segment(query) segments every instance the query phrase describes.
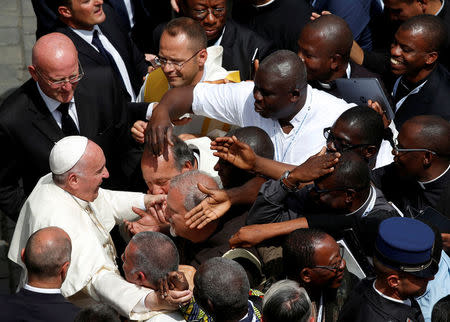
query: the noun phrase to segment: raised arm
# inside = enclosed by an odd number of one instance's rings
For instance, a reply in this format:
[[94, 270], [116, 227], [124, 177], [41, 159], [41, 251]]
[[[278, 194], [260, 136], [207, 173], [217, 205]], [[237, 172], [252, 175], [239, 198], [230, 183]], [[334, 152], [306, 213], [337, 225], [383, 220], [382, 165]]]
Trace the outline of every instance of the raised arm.
[[170, 138], [173, 126], [171, 120], [177, 119], [184, 114], [188, 113], [192, 113], [193, 91], [195, 86], [187, 86], [185, 87], [175, 88], [168, 91], [162, 98], [159, 104], [154, 110], [151, 118], [146, 128], [145, 133], [146, 141], [151, 151], [156, 155], [161, 155], [168, 143], [172, 145]]

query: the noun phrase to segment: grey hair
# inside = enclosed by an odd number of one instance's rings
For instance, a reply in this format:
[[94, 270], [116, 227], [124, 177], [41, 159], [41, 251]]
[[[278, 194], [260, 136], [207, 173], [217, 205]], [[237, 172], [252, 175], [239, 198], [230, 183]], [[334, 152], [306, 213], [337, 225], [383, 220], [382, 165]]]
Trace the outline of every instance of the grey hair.
[[310, 319], [312, 312], [312, 305], [309, 297], [305, 289], [299, 286], [297, 282], [288, 279], [286, 280], [278, 281], [271, 286], [265, 294], [263, 301], [263, 317], [265, 322], [273, 322], [277, 321], [292, 322], [306, 322]]
[[178, 251], [173, 241], [165, 235], [158, 232], [146, 231], [134, 235], [130, 242], [136, 246], [136, 252], [132, 255], [134, 258], [134, 266], [131, 272], [133, 274], [138, 271], [144, 272], [148, 282], [156, 285], [159, 280], [164, 277], [170, 272], [178, 270], [179, 260], [179, 256]]
[[180, 193], [184, 196], [184, 206], [187, 211], [189, 211], [197, 205], [204, 199], [208, 196], [202, 192], [198, 189], [197, 184], [200, 183], [210, 188], [214, 189], [218, 189], [218, 185], [216, 181], [210, 176], [206, 173], [202, 171], [196, 170], [191, 170], [193, 171], [188, 171], [176, 176], [171, 179], [169, 189], [178, 189]]
[[215, 319], [226, 316], [230, 320], [242, 318], [247, 310], [247, 306], [250, 287], [248, 279], [245, 270], [239, 263], [227, 258], [215, 257], [204, 262], [197, 271], [194, 277], [194, 296], [199, 299], [200, 303], [206, 303], [210, 302], [213, 303]]

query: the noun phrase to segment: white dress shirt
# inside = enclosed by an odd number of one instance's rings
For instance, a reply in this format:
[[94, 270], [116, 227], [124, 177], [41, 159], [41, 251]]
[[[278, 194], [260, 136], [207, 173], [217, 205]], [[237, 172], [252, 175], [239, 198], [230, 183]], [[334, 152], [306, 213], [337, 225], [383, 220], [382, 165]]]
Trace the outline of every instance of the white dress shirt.
[[[62, 125], [61, 120], [62, 116], [61, 112], [57, 110], [57, 109], [61, 103], [61, 102], [47, 96], [41, 89], [38, 83], [36, 82], [37, 87], [39, 92], [45, 103], [59, 127], [62, 128]], [[69, 104], [68, 113], [74, 122], [79, 132], [79, 123], [76, 108], [74, 97], [73, 96]]]
[[98, 31], [99, 38], [105, 49], [110, 53], [114, 60], [118, 68], [124, 82], [126, 89], [130, 96], [132, 102], [136, 102], [136, 96], [132, 87], [129, 75], [124, 62], [118, 51], [114, 47], [108, 39], [102, 32], [96, 24], [92, 30], [71, 29], [84, 40], [88, 43], [98, 52], [98, 50], [92, 43], [93, 36], [94, 30]]
[[301, 164], [314, 154], [318, 153], [322, 147], [326, 145], [326, 141], [323, 135], [323, 128], [332, 126], [336, 119], [346, 110], [356, 104], [350, 104], [327, 93], [307, 86], [307, 97], [303, 107], [290, 122], [293, 128], [288, 134], [284, 133], [278, 121], [261, 117], [254, 109], [253, 82], [242, 82], [240, 83], [219, 85], [200, 83], [194, 88], [194, 93], [192, 109], [195, 114], [203, 115], [228, 123], [240, 126], [256, 126], [265, 130], [272, 140], [275, 150], [275, 160], [295, 165]]

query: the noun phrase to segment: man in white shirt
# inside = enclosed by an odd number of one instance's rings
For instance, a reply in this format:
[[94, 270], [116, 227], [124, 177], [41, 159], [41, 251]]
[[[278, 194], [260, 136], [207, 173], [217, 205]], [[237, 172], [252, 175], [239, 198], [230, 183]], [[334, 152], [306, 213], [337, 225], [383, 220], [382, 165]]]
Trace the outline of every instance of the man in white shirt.
[[341, 113], [353, 106], [324, 92], [314, 89], [307, 85], [306, 78], [306, 70], [303, 62], [295, 53], [287, 51], [277, 51], [266, 58], [261, 64], [254, 81], [235, 84], [198, 84], [194, 87], [187, 87], [174, 89], [164, 95], [160, 103], [155, 109], [146, 131], [147, 140], [154, 154], [160, 154], [169, 139], [172, 129], [171, 119], [176, 119], [187, 112], [207, 116], [221, 121], [240, 126], [258, 126], [267, 132], [275, 146], [275, 161], [299, 165], [309, 157], [318, 152], [326, 143], [322, 133], [323, 128], [331, 126]]
[[[170, 309], [189, 299], [192, 294], [188, 291], [175, 294], [176, 300], [169, 296], [170, 303], [161, 300], [154, 291], [128, 283], [121, 277], [116, 264], [116, 251], [110, 235], [111, 228], [125, 219], [131, 220], [137, 217], [132, 211], [132, 206], [144, 209], [162, 202], [165, 198], [161, 196], [154, 196], [138, 193], [106, 190], [99, 188], [103, 179], [109, 176], [104, 155], [100, 147], [85, 137], [79, 136], [69, 136], [57, 142], [50, 155], [49, 162], [52, 173], [42, 177], [25, 203], [19, 216], [8, 256], [13, 261], [23, 267], [20, 252], [29, 236], [38, 229], [50, 226], [56, 226], [65, 230], [73, 242], [72, 263], [67, 273], [67, 277], [61, 288], [62, 294], [78, 305], [83, 306], [91, 304], [93, 300], [104, 302], [117, 310], [121, 315], [134, 319], [145, 319], [151, 315], [151, 310]], [[22, 285], [25, 281], [26, 274], [22, 274]]]

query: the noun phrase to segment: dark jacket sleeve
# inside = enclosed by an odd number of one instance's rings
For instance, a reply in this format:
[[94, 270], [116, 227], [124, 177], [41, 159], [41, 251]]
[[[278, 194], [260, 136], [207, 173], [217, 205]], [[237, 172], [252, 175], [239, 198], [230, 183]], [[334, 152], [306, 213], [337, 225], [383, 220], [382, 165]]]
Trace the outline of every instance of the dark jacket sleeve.
[[247, 225], [280, 222], [295, 219], [299, 217], [299, 212], [303, 207], [302, 205], [306, 197], [307, 189], [303, 189], [296, 193], [289, 193], [282, 187], [279, 180], [268, 180], [262, 185], [255, 202], [249, 212], [246, 223]]

